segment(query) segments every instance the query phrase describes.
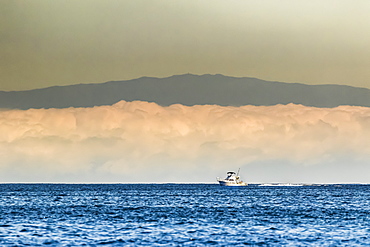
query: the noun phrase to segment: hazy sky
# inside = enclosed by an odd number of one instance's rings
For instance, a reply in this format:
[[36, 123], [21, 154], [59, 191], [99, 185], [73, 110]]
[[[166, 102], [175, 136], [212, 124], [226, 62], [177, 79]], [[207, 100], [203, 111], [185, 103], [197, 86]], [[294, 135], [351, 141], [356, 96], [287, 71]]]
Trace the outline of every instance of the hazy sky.
[[313, 84], [345, 84], [370, 88], [370, 1], [366, 0], [307, 0], [303, 1], [297, 0], [238, 0], [129, 0], [98, 0], [61, 1], [39, 0], [26, 1], [20, 0], [0, 0], [0, 90], [20, 90], [67, 84], [105, 82], [105, 81], [129, 79], [145, 76], [165, 77], [175, 74], [192, 73], [196, 74], [217, 73], [233, 76], [246, 76], [288, 82], [299, 82]]

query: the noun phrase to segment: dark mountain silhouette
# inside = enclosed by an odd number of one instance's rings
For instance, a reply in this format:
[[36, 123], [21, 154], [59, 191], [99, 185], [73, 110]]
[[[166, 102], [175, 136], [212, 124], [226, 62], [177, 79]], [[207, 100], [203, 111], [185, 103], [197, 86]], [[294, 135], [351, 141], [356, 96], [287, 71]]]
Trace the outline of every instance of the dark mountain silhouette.
[[124, 81], [114, 81], [98, 84], [82, 84], [66, 86], [60, 86], [24, 91], [12, 91], [8, 92], [0, 91], [0, 108], [20, 109], [43, 108], [89, 107], [103, 105], [111, 105], [121, 100], [132, 101], [137, 100], [155, 102], [163, 106], [179, 103], [186, 105], [194, 105], [215, 104], [225, 106], [258, 105], [271, 105], [291, 103], [317, 107], [335, 107], [341, 105], [349, 105], [370, 107], [370, 89], [339, 85], [308, 85], [296, 83], [287, 83], [266, 81], [253, 78], [238, 78], [219, 75], [196, 75], [186, 74], [162, 78], [155, 78], [145, 77]]

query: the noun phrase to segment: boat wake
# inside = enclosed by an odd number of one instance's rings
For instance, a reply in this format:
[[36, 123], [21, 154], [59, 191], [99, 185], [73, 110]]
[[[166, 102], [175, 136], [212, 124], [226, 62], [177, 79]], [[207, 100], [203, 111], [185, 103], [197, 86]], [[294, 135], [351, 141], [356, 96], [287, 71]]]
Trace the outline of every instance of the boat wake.
[[292, 183], [265, 183], [263, 184], [258, 185], [260, 186], [303, 186], [306, 184]]

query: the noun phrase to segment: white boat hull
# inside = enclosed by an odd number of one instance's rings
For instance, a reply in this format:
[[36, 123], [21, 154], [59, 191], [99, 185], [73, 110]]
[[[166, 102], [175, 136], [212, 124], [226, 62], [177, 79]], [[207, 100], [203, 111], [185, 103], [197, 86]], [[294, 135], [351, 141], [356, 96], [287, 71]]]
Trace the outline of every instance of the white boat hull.
[[226, 181], [218, 180], [220, 181], [218, 181], [221, 186], [247, 186], [247, 184], [243, 182], [238, 183]]

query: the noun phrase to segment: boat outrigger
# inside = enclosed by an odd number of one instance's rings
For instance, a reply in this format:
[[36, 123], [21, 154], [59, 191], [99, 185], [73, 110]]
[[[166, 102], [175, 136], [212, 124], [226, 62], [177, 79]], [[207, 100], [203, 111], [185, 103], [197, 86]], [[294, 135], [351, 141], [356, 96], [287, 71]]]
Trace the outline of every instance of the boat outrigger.
[[221, 186], [247, 186], [248, 184], [240, 180], [239, 174], [240, 168], [239, 169], [237, 174], [234, 172], [233, 171], [227, 172], [227, 176], [225, 179], [221, 179], [218, 177], [217, 176], [217, 180]]

